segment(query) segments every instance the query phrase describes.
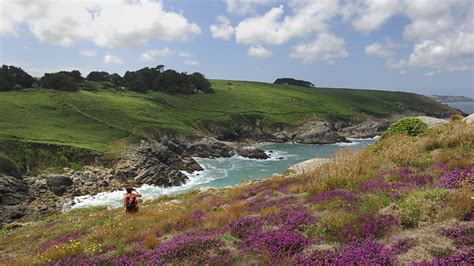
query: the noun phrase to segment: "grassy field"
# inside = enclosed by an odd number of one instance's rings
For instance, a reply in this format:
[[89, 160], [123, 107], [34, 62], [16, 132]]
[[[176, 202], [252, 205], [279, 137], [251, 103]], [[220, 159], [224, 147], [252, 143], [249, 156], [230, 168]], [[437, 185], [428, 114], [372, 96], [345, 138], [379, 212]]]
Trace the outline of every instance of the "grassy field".
[[165, 196], [151, 202], [144, 202], [136, 215], [125, 214], [121, 208], [108, 210], [102, 207], [75, 210], [26, 225], [16, 229], [0, 231], [0, 264], [11, 265], [281, 265], [321, 265], [329, 263], [336, 265], [471, 265], [473, 256], [474, 212], [472, 203], [474, 144], [474, 126], [452, 121], [437, 128], [430, 129], [415, 137], [400, 134], [389, 136], [361, 151], [338, 151], [330, 162], [303, 174], [274, 176], [261, 181], [219, 190], [195, 191], [175, 196]]
[[398, 112], [407, 108], [421, 111], [446, 110], [446, 107], [428, 99], [414, 94], [390, 92], [359, 90], [326, 89], [322, 88], [315, 89], [250, 82], [214, 80], [215, 94], [203, 94], [187, 96], [158, 93], [141, 94], [129, 92], [103, 91], [97, 92], [84, 91], [74, 92], [62, 92], [50, 90], [26, 90], [0, 93], [0, 140], [21, 140], [32, 142], [60, 144], [100, 151], [106, 151], [115, 141], [132, 136], [145, 134], [148, 128], [175, 131], [186, 134], [204, 133], [198, 129], [205, 123], [234, 123], [240, 120], [260, 118], [269, 126], [278, 124], [294, 125], [308, 119], [333, 117], [355, 119], [362, 119], [367, 115], [382, 116]]

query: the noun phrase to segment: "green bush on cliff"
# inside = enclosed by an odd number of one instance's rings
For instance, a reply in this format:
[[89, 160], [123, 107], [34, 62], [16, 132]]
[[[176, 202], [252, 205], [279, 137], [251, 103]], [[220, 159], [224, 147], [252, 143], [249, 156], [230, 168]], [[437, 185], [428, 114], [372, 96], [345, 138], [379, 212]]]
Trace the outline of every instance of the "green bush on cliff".
[[422, 121], [421, 119], [413, 117], [406, 117], [396, 121], [390, 125], [385, 134], [387, 136], [393, 135], [398, 133], [405, 134], [411, 136], [417, 136], [422, 133], [428, 128], [427, 124]]
[[20, 177], [22, 174], [19, 168], [15, 162], [6, 156], [1, 154], [0, 155], [0, 174], [3, 174], [12, 176], [16, 177]]

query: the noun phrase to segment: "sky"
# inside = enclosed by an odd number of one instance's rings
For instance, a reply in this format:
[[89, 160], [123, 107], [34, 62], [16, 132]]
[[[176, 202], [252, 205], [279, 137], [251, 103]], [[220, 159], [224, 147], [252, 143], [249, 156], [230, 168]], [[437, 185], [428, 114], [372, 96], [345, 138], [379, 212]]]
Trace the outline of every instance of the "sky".
[[162, 64], [169, 68], [184, 72], [202, 72], [207, 78], [272, 82], [281, 76], [307, 80], [320, 87], [336, 87], [407, 91], [430, 95], [461, 95], [474, 98], [474, 1], [470, 0], [217, 0], [164, 0], [160, 1], [138, 0], [0, 0], [0, 64], [19, 66], [34, 76], [40, 77], [46, 72], [78, 69], [85, 76], [91, 71], [98, 70], [119, 73]]

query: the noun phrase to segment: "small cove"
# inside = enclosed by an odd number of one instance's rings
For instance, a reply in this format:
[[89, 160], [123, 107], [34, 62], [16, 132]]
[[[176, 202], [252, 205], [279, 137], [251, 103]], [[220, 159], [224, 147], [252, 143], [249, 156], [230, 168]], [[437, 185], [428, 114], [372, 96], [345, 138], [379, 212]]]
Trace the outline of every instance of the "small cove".
[[[143, 195], [144, 200], [155, 198], [162, 195], [182, 193], [197, 188], [221, 188], [239, 184], [246, 180], [256, 180], [285, 172], [290, 166], [316, 157], [327, 158], [338, 149], [342, 148], [357, 149], [361, 149], [374, 142], [377, 138], [370, 138], [366, 139], [351, 139], [352, 143], [345, 143], [325, 144], [321, 145], [311, 144], [277, 143], [264, 143], [256, 145], [264, 150], [272, 158], [265, 160], [250, 159], [239, 156], [235, 156], [228, 158], [218, 158], [214, 159], [206, 158], [195, 158], [204, 170], [191, 173], [186, 173], [190, 180], [184, 185], [176, 187], [166, 188], [148, 185], [143, 185], [136, 190]], [[72, 208], [76, 208], [92, 206], [105, 205], [112, 207], [120, 207], [122, 204], [122, 199], [124, 191], [114, 191], [110, 192], [105, 192], [92, 196], [88, 195], [75, 198]]]

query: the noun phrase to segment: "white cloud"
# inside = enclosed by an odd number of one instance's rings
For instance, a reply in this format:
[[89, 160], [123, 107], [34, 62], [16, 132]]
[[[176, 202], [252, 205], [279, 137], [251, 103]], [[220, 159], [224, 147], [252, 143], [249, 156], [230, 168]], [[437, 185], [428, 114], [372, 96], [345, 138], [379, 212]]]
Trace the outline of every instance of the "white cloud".
[[348, 57], [348, 53], [345, 49], [345, 43], [344, 39], [338, 37], [327, 33], [323, 33], [318, 35], [316, 39], [312, 42], [299, 44], [295, 46], [290, 54], [290, 58], [299, 59], [304, 63], [311, 63], [317, 60], [322, 60], [328, 63], [333, 63], [334, 59], [339, 58], [343, 58]]
[[435, 70], [437, 71], [432, 71], [424, 73], [424, 75], [430, 77], [428, 76], [432, 76], [440, 73], [442, 72], [439, 70]]
[[178, 52], [178, 56], [183, 57], [190, 57], [193, 55], [189, 52]]
[[396, 49], [397, 49], [403, 46], [402, 45], [391, 40], [392, 39], [386, 38], [388, 39], [385, 39], [384, 43], [379, 43], [377, 42], [370, 45], [366, 46], [365, 50], [365, 54], [383, 58], [393, 57], [395, 54]]
[[106, 64], [121, 64], [123, 62], [122, 58], [110, 54], [106, 54], [103, 61]]
[[96, 56], [96, 51], [92, 50], [84, 49], [85, 50], [80, 50], [80, 55], [88, 57], [92, 57]]
[[185, 40], [195, 35], [200, 34], [201, 30], [198, 25], [190, 22], [181, 14], [164, 10], [162, 1], [155, 2], [150, 0], [126, 1], [117, 0], [105, 1], [94, 0], [88, 1], [56, 1], [48, 0], [26, 1], [16, 1], [0, 0], [0, 34], [9, 34], [18, 35], [20, 26], [26, 25], [34, 36], [43, 42], [67, 47], [78, 41], [90, 41], [101, 47], [130, 47], [143, 45], [154, 39], [171, 41], [180, 40]]
[[139, 60], [143, 62], [152, 62], [157, 60], [161, 58], [175, 56], [186, 57], [190, 57], [193, 55], [189, 52], [180, 52], [172, 50], [167, 47], [166, 48], [160, 49], [148, 50], [141, 54]]
[[236, 38], [237, 42], [250, 45], [266, 44], [275, 45], [280, 45], [285, 43], [294, 38], [299, 38], [306, 37], [313, 33], [322, 32], [326, 31], [329, 27], [329, 21], [339, 13], [339, 5], [337, 1], [327, 0], [316, 1], [306, 0], [304, 1], [295, 1], [289, 4], [291, 15], [285, 15], [285, 10], [283, 5], [274, 7], [264, 14], [260, 16], [249, 17], [238, 24], [235, 29]]
[[[443, 71], [462, 71], [474, 69], [474, 9], [470, 0], [431, 1], [425, 0], [386, 0], [382, 1], [360, 0], [344, 6], [344, 17], [346, 21], [350, 21], [355, 29], [364, 32], [371, 32], [378, 29], [390, 19], [395, 16], [406, 16], [409, 20], [403, 31], [403, 37], [414, 46], [409, 57], [396, 60], [390, 58], [387, 62], [387, 67], [396, 68], [420, 67]], [[378, 56], [388, 57], [394, 55], [385, 50], [379, 49]], [[373, 50], [381, 47], [372, 47], [373, 54], [378, 53]]]
[[258, 58], [267, 58], [272, 56], [272, 52], [265, 48], [265, 47], [258, 45], [256, 46], [251, 46], [248, 50], [248, 55]]
[[278, 2], [278, 0], [226, 0], [227, 6], [227, 11], [232, 14], [239, 15], [255, 14], [256, 13], [256, 9], [258, 6], [262, 6], [273, 3]]
[[233, 36], [235, 29], [231, 24], [229, 19], [227, 17], [223, 16], [219, 16], [218, 15], [217, 20], [220, 24], [215, 24], [210, 26], [210, 30], [212, 34], [213, 38], [220, 39], [228, 40]]
[[199, 61], [193, 60], [188, 59], [184, 61], [184, 64], [189, 65], [197, 65], [200, 63], [198, 62]]

